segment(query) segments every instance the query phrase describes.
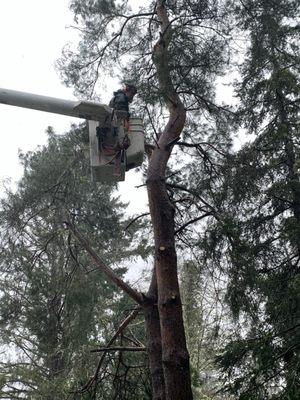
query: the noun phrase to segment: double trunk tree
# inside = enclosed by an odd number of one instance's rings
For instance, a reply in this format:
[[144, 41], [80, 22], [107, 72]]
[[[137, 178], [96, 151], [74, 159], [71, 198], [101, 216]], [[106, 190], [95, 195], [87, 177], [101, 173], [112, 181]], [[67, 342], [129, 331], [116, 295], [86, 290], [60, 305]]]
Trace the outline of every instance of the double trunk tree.
[[[215, 76], [221, 72], [224, 64], [224, 38], [221, 33], [225, 25], [224, 11], [222, 7], [227, 1], [216, 4], [211, 1], [148, 1], [135, 13], [126, 2], [105, 1], [87, 2], [72, 0], [71, 7], [82, 34], [77, 54], [67, 49], [59, 63], [66, 84], [73, 87], [79, 95], [91, 96], [105, 67], [115, 72], [121, 64], [124, 81], [133, 81], [138, 88], [141, 101], [137, 107], [144, 116], [149, 130], [153, 131], [147, 170], [146, 181], [154, 240], [154, 270], [148, 293], [142, 295], [136, 292], [125, 283], [113, 277], [113, 271], [107, 271], [112, 280], [139, 304], [144, 311], [148, 341], [148, 351], [152, 381], [153, 399], [160, 400], [192, 399], [189, 359], [185, 337], [177, 267], [177, 257], [175, 245], [175, 208], [170, 198], [168, 179], [172, 151], [185, 128], [185, 137], [192, 139], [197, 136], [202, 138], [206, 135], [201, 130], [207, 129], [208, 123], [204, 118], [215, 111], [213, 82]], [[105, 267], [93, 252], [90, 245], [68, 221], [68, 226], [101, 268]], [[187, 111], [190, 118], [187, 124]]]
[[166, 185], [166, 169], [173, 145], [179, 138], [184, 127], [186, 116], [184, 106], [174, 88], [169, 68], [168, 45], [171, 39], [171, 34], [170, 22], [163, 1], [157, 1], [157, 15], [161, 23], [161, 36], [154, 48], [153, 57], [157, 72], [160, 87], [163, 93], [169, 112], [169, 120], [159, 138], [157, 145], [150, 158], [147, 177], [147, 184], [150, 212], [154, 231], [155, 249], [155, 274], [157, 285], [158, 308], [161, 334], [162, 359], [167, 399], [191, 399], [192, 397], [188, 355], [183, 323], [182, 309], [178, 279], [174, 231], [174, 216], [175, 210], [169, 198]]
[[67, 225], [90, 253], [98, 264], [117, 285], [123, 289], [137, 302], [142, 306], [145, 315], [148, 338], [148, 351], [153, 392], [153, 399], [158, 400], [192, 399], [192, 394], [189, 363], [189, 356], [186, 343], [183, 321], [181, 298], [180, 297], [175, 244], [174, 214], [175, 210], [169, 198], [166, 183], [166, 168], [174, 144], [179, 138], [185, 124], [186, 114], [184, 106], [174, 88], [169, 70], [168, 45], [171, 39], [171, 25], [163, 1], [157, 1], [156, 13], [161, 23], [161, 35], [153, 50], [153, 59], [157, 69], [159, 83], [165, 99], [169, 113], [169, 119], [155, 146], [150, 157], [147, 178], [147, 185], [150, 211], [154, 234], [155, 245], [154, 268], [151, 284], [147, 296], [142, 296], [134, 291], [124, 282], [120, 282], [119, 278], [113, 276], [101, 262], [83, 237], [67, 221]]

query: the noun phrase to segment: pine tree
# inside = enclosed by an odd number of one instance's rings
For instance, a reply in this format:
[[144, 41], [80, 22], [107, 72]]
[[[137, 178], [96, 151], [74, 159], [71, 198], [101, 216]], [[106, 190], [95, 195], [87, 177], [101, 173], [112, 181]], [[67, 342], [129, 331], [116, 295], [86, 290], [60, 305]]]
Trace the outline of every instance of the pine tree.
[[[90, 1], [72, 0], [71, 6], [82, 35], [77, 51], [66, 49], [59, 64], [65, 83], [84, 96], [93, 96], [100, 86], [105, 71], [115, 75], [119, 74], [124, 81], [133, 81], [139, 89], [140, 103], [136, 108], [145, 118], [148, 130], [150, 160], [147, 170], [147, 185], [155, 248], [154, 252], [155, 270], [149, 291], [143, 304], [149, 336], [148, 349], [154, 399], [191, 399], [189, 359], [186, 347], [178, 280], [175, 244], [174, 205], [171, 192], [166, 180], [174, 171], [171, 158], [173, 149], [183, 132], [193, 148], [195, 140], [205, 137], [226, 123], [228, 111], [225, 107], [222, 114], [215, 103], [213, 82], [222, 71], [227, 59], [226, 50], [228, 33], [226, 1], [218, 3], [210, 1], [149, 1], [133, 11], [127, 1]], [[176, 154], [173, 165], [178, 168], [180, 155]], [[177, 178], [187, 180], [188, 176], [179, 174]], [[179, 228], [188, 221], [179, 220]]]
[[[114, 271], [121, 276], [126, 269], [120, 267], [121, 261], [136, 253], [132, 237], [124, 232], [125, 221], [124, 206], [114, 194], [114, 186], [96, 185], [90, 181], [89, 162], [84, 153], [85, 128], [73, 127], [68, 134], [59, 136], [48, 130], [49, 138], [47, 146], [20, 156], [25, 171], [15, 192], [8, 191], [1, 203], [0, 221], [1, 227], [1, 253], [0, 258], [1, 280], [0, 327], [2, 348], [5, 353], [0, 363], [1, 383], [0, 398], [21, 399], [63, 399], [78, 391], [90, 378], [96, 370], [98, 359], [90, 350], [105, 344], [132, 306], [101, 272], [97, 271], [86, 254], [74, 240], [63, 224], [67, 216], [77, 223], [83, 232], [88, 233], [98, 252], [108, 264], [115, 265]], [[132, 364], [146, 363], [143, 369], [127, 370], [127, 374], [133, 382], [138, 379], [135, 391], [137, 398], [147, 398], [145, 391], [148, 385], [147, 364], [144, 357], [129, 357]], [[120, 379], [122, 386], [115, 387], [111, 378], [110, 391], [100, 391], [101, 398], [111, 398], [118, 392], [122, 399], [133, 398], [126, 395], [129, 391]], [[113, 377], [117, 369], [111, 362], [105, 368]], [[83, 398], [92, 398], [88, 391], [82, 393]], [[139, 337], [143, 338], [144, 332], [139, 329]], [[127, 363], [128, 357], [124, 356], [123, 363]]]
[[182, 269], [181, 280], [181, 288], [183, 303], [188, 347], [190, 352], [191, 358], [192, 381], [195, 400], [224, 399], [221, 393], [219, 393], [221, 386], [217, 366], [215, 362], [216, 355], [225, 343], [224, 333], [226, 333], [224, 309], [222, 292], [218, 286], [220, 277], [214, 276], [206, 269], [205, 263], [194, 261], [185, 263]]
[[274, 1], [256, 0], [236, 3], [235, 11], [239, 27], [248, 41], [245, 57], [241, 66], [241, 81], [236, 88], [241, 104], [239, 111], [239, 121], [249, 133], [256, 135], [255, 139], [230, 158], [224, 171], [224, 183], [219, 186], [219, 196], [222, 200], [220, 207], [220, 221], [207, 229], [207, 257], [216, 257], [223, 270], [228, 274], [227, 300], [236, 319], [237, 331], [219, 360], [227, 376], [228, 387], [239, 399], [296, 399], [300, 397], [299, 364], [299, 317], [299, 249], [299, 205], [300, 195], [299, 168], [299, 26], [297, 20], [299, 16], [299, 1]]

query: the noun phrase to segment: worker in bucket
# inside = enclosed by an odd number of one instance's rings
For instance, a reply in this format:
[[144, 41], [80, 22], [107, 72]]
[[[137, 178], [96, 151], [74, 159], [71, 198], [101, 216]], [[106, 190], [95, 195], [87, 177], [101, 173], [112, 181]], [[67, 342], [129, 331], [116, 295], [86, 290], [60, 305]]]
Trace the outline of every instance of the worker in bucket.
[[108, 146], [105, 142], [105, 137], [102, 137], [102, 131], [97, 134], [99, 141], [100, 149], [104, 154], [113, 156], [114, 166], [115, 164], [114, 173], [115, 176], [120, 176], [121, 172], [121, 162], [124, 157], [125, 151], [130, 145], [130, 140], [128, 134], [130, 131], [129, 118], [130, 120], [129, 105], [133, 100], [133, 99], [137, 91], [136, 87], [132, 84], [126, 83], [123, 88], [115, 92], [114, 91], [114, 96], [111, 100], [109, 104], [110, 107], [117, 111], [125, 111], [127, 115], [124, 119], [124, 124], [125, 132], [127, 132], [121, 142], [118, 141], [116, 145], [112, 146]]
[[129, 129], [129, 120], [130, 116], [129, 109], [129, 104], [132, 103], [133, 99], [137, 92], [137, 88], [132, 84], [126, 83], [124, 86], [124, 88], [114, 92], [114, 96], [111, 100], [109, 104], [110, 107], [116, 110], [126, 111], [127, 112], [127, 116], [125, 120], [125, 127], [128, 131]]

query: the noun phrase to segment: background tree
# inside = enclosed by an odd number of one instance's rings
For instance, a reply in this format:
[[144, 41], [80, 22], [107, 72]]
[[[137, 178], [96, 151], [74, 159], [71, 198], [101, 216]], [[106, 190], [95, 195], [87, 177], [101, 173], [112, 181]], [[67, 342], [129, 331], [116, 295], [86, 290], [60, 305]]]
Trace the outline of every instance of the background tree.
[[[104, 352], [92, 377], [87, 378], [75, 395], [90, 398], [120, 396], [130, 398], [150, 395], [146, 377], [142, 372], [137, 383], [128, 366], [139, 366], [140, 354], [120, 352], [120, 347], [129, 341], [144, 351], [141, 326], [137, 323], [138, 339], [134, 333], [128, 338], [121, 328], [142, 308], [148, 336], [147, 346], [154, 399], [192, 399], [190, 366], [184, 329], [177, 265], [177, 254], [183, 259], [182, 284], [187, 340], [191, 353], [192, 383], [199, 388], [202, 368], [216, 372], [209, 353], [217, 352], [224, 336], [228, 343], [218, 360], [225, 373], [226, 387], [235, 397], [242, 399], [298, 399], [299, 395], [299, 251], [300, 188], [299, 183], [299, 37], [299, 5], [295, 0], [177, 1], [149, 1], [139, 7], [124, 1], [103, 0], [91, 1], [74, 0], [70, 3], [81, 38], [76, 52], [67, 47], [59, 64], [64, 81], [83, 97], [96, 97], [103, 85], [102, 75], [107, 72], [138, 85], [140, 101], [135, 110], [145, 119], [147, 135], [147, 158], [143, 171], [148, 193], [153, 234], [150, 238], [154, 263], [154, 271], [148, 292], [141, 294], [123, 280], [120, 273], [106, 267], [105, 263], [116, 263], [134, 252], [135, 239], [122, 234], [117, 199], [111, 205], [106, 201], [107, 210], [112, 210], [113, 224], [99, 205], [100, 193], [92, 191], [83, 178], [82, 191], [78, 193], [72, 170], [78, 168], [78, 181], [85, 170], [79, 142], [73, 143], [74, 162], [45, 187], [46, 173], [37, 154], [24, 157], [26, 188], [21, 185], [18, 193], [8, 197], [10, 203], [3, 203], [3, 228], [8, 229], [4, 236], [3, 265], [10, 263], [16, 280], [4, 273], [3, 309], [7, 328], [18, 305], [14, 307], [12, 299], [23, 293], [24, 285], [19, 275], [18, 265], [39, 265], [41, 273], [27, 273], [29, 290], [45, 286], [45, 292], [53, 293], [39, 315], [46, 315], [54, 349], [61, 334], [56, 321], [62, 303], [67, 311], [69, 295], [61, 296], [62, 288], [57, 295], [52, 285], [67, 282], [75, 293], [78, 289], [75, 277], [69, 280], [68, 266], [89, 265], [87, 255], [81, 251], [83, 247], [107, 276], [92, 282], [91, 288], [110, 288], [109, 312], [99, 307], [100, 293], [91, 301], [91, 290], [84, 301], [103, 319], [107, 329], [96, 327], [91, 340], [109, 338], [110, 318], [122, 304], [132, 309], [132, 300], [140, 305], [122, 324], [117, 323], [118, 340], [114, 334], [108, 341], [110, 348], [96, 348], [95, 352]], [[215, 89], [229, 62], [229, 44], [234, 44], [238, 34], [243, 42], [237, 56], [240, 65], [236, 93], [239, 102], [237, 114], [216, 99]], [[49, 370], [67, 363], [62, 353], [48, 352], [44, 355], [43, 361], [33, 359], [36, 364]], [[238, 132], [239, 126], [256, 138], [234, 153], [231, 130]], [[131, 300], [111, 291], [109, 278], [126, 292]], [[217, 306], [211, 314], [207, 295], [213, 288]], [[229, 326], [226, 306], [220, 306], [225, 298], [235, 320]], [[37, 337], [38, 327], [27, 326], [27, 338]], [[48, 146], [54, 146], [48, 158], [52, 163], [56, 140], [52, 136]], [[79, 310], [76, 294], [72, 311]], [[62, 227], [63, 221], [77, 241]], [[42, 171], [39, 175], [33, 174], [34, 166]], [[28, 304], [28, 322], [33, 321]], [[131, 230], [136, 226], [139, 218], [132, 221]], [[57, 268], [66, 259], [64, 270]], [[35, 307], [40, 305], [33, 296]]]
[[[20, 156], [25, 170], [15, 192], [8, 191], [2, 201], [0, 218], [1, 228], [1, 288], [0, 321], [1, 343], [6, 354], [0, 363], [1, 383], [0, 398], [19, 399], [64, 399], [74, 392], [77, 398], [91, 399], [94, 387], [78, 392], [95, 372], [99, 357], [89, 352], [107, 342], [132, 307], [132, 303], [124, 298], [92, 263], [62, 224], [68, 214], [93, 241], [96, 249], [107, 263], [116, 265], [115, 272], [121, 276], [126, 270], [117, 266], [121, 261], [137, 253], [130, 233], [123, 233], [127, 223], [124, 214], [125, 207], [114, 194], [114, 186], [96, 185], [90, 181], [88, 159], [84, 156], [83, 145], [86, 133], [83, 127], [73, 127], [67, 135], [56, 136], [49, 128], [49, 140], [47, 146]], [[140, 353], [133, 355], [124, 354], [121, 360], [107, 360], [103, 373], [106, 378], [106, 385], [99, 390], [99, 398], [106, 399], [149, 398], [149, 381], [147, 373], [147, 360]], [[144, 332], [138, 324], [133, 330], [139, 339], [144, 341]], [[130, 331], [123, 340], [126, 344], [132, 335]]]
[[236, 2], [235, 11], [238, 25], [247, 40], [246, 56], [241, 66], [241, 81], [237, 84], [236, 93], [240, 100], [239, 119], [249, 133], [255, 134], [256, 138], [231, 157], [224, 172], [224, 182], [219, 188], [220, 195], [223, 199], [221, 209], [222, 220], [208, 229], [208, 248], [207, 257], [217, 260], [223, 259], [222, 269], [229, 276], [227, 299], [236, 320], [236, 331], [220, 359], [221, 365], [227, 373], [228, 388], [240, 399], [295, 399], [299, 397], [299, 224], [299, 125], [298, 121], [299, 107], [299, 24], [299, 3], [294, 1], [258, 1]]
[[181, 275], [181, 288], [186, 330], [188, 347], [191, 357], [192, 382], [194, 390], [194, 397], [196, 400], [211, 399], [229, 399], [220, 392], [222, 386], [219, 372], [215, 361], [215, 357], [226, 343], [229, 333], [230, 319], [228, 313], [228, 306], [224, 303], [225, 285], [221, 286], [222, 280], [222, 273], [217, 269], [209, 270], [208, 265], [198, 258], [188, 262], [183, 267]]

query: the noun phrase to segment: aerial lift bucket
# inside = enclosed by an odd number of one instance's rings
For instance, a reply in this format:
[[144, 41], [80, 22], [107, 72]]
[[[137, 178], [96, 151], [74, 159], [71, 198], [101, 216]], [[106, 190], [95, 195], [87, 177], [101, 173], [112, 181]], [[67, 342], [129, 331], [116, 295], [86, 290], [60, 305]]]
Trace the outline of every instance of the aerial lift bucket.
[[[0, 103], [10, 105], [65, 115], [86, 119], [89, 128], [90, 150], [91, 172], [94, 181], [103, 181], [107, 182], [120, 181], [125, 180], [125, 171], [139, 166], [143, 163], [144, 145], [144, 129], [142, 120], [139, 118], [131, 118], [129, 122], [130, 130], [125, 132], [124, 123], [125, 114], [121, 111], [115, 111], [109, 107], [99, 103], [88, 101], [71, 101], [28, 93], [0, 88]], [[123, 151], [119, 159], [116, 151], [115, 155], [105, 153], [99, 144], [99, 139], [97, 135], [99, 128], [107, 129], [108, 133], [106, 140], [110, 144], [115, 141], [122, 142], [123, 138], [127, 134], [130, 140], [130, 145], [127, 149]], [[118, 163], [118, 167], [116, 170], [116, 163]]]

